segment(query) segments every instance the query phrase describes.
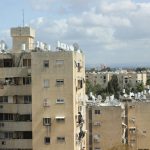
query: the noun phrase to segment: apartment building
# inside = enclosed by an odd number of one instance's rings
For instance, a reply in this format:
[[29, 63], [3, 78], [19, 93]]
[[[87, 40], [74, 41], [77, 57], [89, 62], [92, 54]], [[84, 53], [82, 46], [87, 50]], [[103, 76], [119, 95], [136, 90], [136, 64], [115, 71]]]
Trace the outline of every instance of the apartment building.
[[118, 76], [119, 83], [122, 88], [124, 88], [129, 85], [132, 87], [136, 87], [137, 83], [143, 83], [144, 86], [146, 86], [147, 79], [147, 75], [146, 72], [139, 72], [141, 73], [133, 72], [129, 72], [125, 73], [120, 73], [116, 76]]
[[85, 68], [84, 55], [79, 51], [69, 51], [64, 50], [50, 51], [44, 50], [39, 47], [35, 47], [35, 31], [29, 27], [20, 27], [16, 28], [12, 28], [11, 33], [13, 41], [13, 49], [9, 52], [3, 51], [0, 55], [0, 146], [0, 150], [47, 150], [45, 149], [58, 150], [86, 150], [86, 128], [85, 105], [84, 101], [85, 91]]
[[129, 85], [132, 87], [136, 87], [137, 83], [143, 83], [144, 86], [146, 86], [147, 79], [147, 75], [146, 72], [139, 72], [141, 73], [133, 72], [128, 72], [122, 71], [124, 72], [96, 72], [98, 73], [94, 72], [87, 72], [86, 75], [86, 80], [87, 80], [93, 85], [99, 84], [102, 86], [100, 87], [106, 88], [113, 75], [116, 75], [118, 77], [118, 81], [120, 86], [122, 89]]
[[87, 72], [86, 75], [86, 80], [88, 80], [93, 86], [97, 84], [99, 84], [104, 88], [106, 88], [108, 84], [109, 80], [110, 81], [113, 74], [113, 72], [96, 72], [98, 73], [94, 72]]
[[87, 136], [87, 150], [109, 150], [114, 147], [116, 146], [120, 146], [122, 143], [122, 120], [121, 116], [122, 110], [120, 106], [100, 106], [95, 105], [91, 106], [87, 106], [87, 127], [88, 131]]
[[150, 110], [150, 101], [146, 101], [144, 102], [128, 102], [127, 105], [127, 114], [128, 120], [127, 124], [128, 138], [128, 145], [134, 150], [150, 150], [150, 141], [149, 143], [150, 135], [150, 116], [149, 118]]

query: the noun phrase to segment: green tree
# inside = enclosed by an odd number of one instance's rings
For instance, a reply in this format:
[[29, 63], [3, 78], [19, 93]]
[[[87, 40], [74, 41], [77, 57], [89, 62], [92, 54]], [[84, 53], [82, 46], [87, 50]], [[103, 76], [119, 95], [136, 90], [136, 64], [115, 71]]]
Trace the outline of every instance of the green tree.
[[147, 79], [147, 83], [145, 84], [150, 85], [150, 79]]
[[92, 84], [87, 80], [86, 83], [86, 94], [89, 95], [91, 91], [92, 93], [94, 90], [94, 88]]
[[119, 99], [120, 89], [117, 75], [113, 75], [112, 78], [108, 83], [107, 90], [109, 94], [114, 94], [115, 98]]
[[102, 89], [100, 85], [101, 84], [96, 84], [93, 89], [94, 89], [93, 93], [96, 95], [101, 95], [102, 91]]
[[132, 84], [130, 82], [126, 84], [125, 87], [125, 92], [128, 94], [131, 92]]
[[138, 92], [142, 92], [144, 90], [144, 86], [143, 83], [137, 83], [136, 88], [137, 93]]

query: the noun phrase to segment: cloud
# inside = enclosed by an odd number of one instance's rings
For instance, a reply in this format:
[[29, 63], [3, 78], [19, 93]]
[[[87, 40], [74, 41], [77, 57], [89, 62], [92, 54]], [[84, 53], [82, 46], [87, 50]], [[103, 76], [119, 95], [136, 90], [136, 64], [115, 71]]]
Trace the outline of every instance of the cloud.
[[[38, 40], [52, 44], [58, 40], [71, 44], [72, 43], [77, 42], [83, 50], [85, 52], [87, 63], [94, 64], [101, 63], [112, 64], [110, 63], [143, 62], [145, 61], [150, 62], [148, 57], [150, 54], [149, 50], [150, 44], [150, 30], [149, 26], [150, 22], [150, 2], [134, 0], [81, 0], [31, 0], [27, 2], [29, 2], [36, 13], [41, 15], [36, 18], [31, 19], [29, 23], [32, 27], [36, 29], [37, 35]], [[1, 37], [4, 35], [4, 32]]]

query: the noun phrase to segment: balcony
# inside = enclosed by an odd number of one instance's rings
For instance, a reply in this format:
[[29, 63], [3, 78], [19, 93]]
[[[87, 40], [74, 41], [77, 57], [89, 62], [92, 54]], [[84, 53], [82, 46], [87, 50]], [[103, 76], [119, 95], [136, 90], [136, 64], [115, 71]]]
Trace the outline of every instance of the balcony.
[[30, 104], [17, 104], [11, 103], [13, 104], [6, 103], [4, 104], [0, 104], [2, 107], [0, 110], [0, 113], [12, 113], [27, 114], [31, 114], [32, 112], [32, 105]]
[[3, 88], [0, 88], [0, 96], [9, 95], [31, 95], [31, 85], [4, 85]]
[[15, 130], [20, 131], [31, 131], [32, 129], [32, 122], [26, 122], [28, 121], [24, 122], [0, 122], [3, 123], [3, 127], [1, 126], [0, 130], [3, 131], [17, 131]]
[[0, 139], [0, 144], [2, 149], [6, 148], [4, 149], [8, 148], [6, 149], [13, 149], [11, 148], [18, 149], [32, 149], [32, 139], [9, 139], [11, 140], [7, 139]]
[[21, 77], [22, 76], [23, 77], [28, 75], [28, 68], [26, 67], [9, 67], [7, 68], [0, 68], [0, 76], [1, 78], [10, 77]]

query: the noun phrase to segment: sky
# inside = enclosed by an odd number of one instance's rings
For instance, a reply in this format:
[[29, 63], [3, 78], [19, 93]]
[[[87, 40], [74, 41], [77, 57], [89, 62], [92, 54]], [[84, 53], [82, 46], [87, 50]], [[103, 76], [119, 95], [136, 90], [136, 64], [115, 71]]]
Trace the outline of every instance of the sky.
[[30, 26], [36, 30], [36, 40], [45, 42], [52, 45], [52, 47], [55, 46], [58, 40], [65, 43], [70, 44], [77, 43], [83, 51], [85, 55], [86, 65], [97, 65], [104, 64], [108, 66], [122, 65], [139, 66], [137, 67], [146, 66], [150, 66], [150, 0], [62, 0], [1, 0], [0, 7], [0, 40], [4, 40], [8, 45], [10, 49], [11, 47], [10, 27], [14, 27], [23, 26], [22, 10], [24, 10], [24, 21], [26, 26]]

